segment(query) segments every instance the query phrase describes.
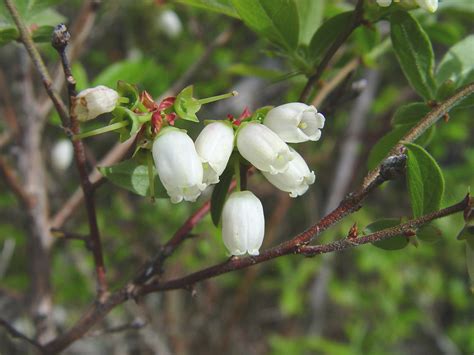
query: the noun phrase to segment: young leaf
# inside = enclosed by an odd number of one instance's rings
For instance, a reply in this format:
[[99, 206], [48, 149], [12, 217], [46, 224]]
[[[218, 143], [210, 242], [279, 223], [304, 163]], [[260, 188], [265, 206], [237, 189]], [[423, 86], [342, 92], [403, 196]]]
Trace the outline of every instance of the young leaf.
[[405, 11], [397, 11], [392, 14], [390, 18], [391, 26], [391, 36], [392, 44], [398, 60], [405, 75], [412, 87], [426, 100], [435, 99], [436, 86], [433, 74], [434, 62], [434, 56], [430, 40], [415, 18]]
[[175, 110], [179, 117], [185, 120], [196, 122], [200, 122], [196, 115], [196, 113], [200, 110], [201, 106], [197, 99], [193, 98], [193, 86], [188, 86], [179, 93], [176, 98], [174, 105]]
[[232, 0], [232, 4], [246, 25], [256, 32], [265, 37], [275, 44], [280, 46], [289, 51], [293, 50], [297, 47], [299, 38], [299, 25], [298, 12], [294, 0]]
[[440, 168], [436, 162], [427, 151], [417, 144], [407, 143], [404, 145], [407, 149], [407, 182], [409, 191], [413, 214], [415, 218], [427, 213], [432, 212], [439, 209], [443, 197], [445, 185], [444, 177]]
[[[387, 239], [372, 243], [376, 247], [386, 250], [398, 250], [404, 248], [409, 242], [407, 237], [402, 235], [398, 235]], [[387, 218], [388, 219], [381, 219], [370, 224], [371, 225], [366, 226], [362, 233], [365, 235], [370, 234], [384, 229], [394, 227], [400, 224], [400, 220]]]
[[425, 225], [421, 227], [416, 231], [416, 235], [419, 240], [430, 243], [436, 242], [440, 240], [442, 236], [442, 233], [440, 229], [433, 224], [430, 223]]
[[436, 80], [439, 86], [448, 80], [452, 80], [456, 84], [455, 87], [459, 87], [464, 78], [467, 77], [470, 72], [474, 70], [474, 58], [473, 54], [474, 44], [474, 35], [470, 35], [451, 47], [440, 62], [437, 69]]
[[221, 217], [222, 211], [226, 198], [231, 181], [234, 174], [234, 170], [232, 164], [228, 164], [228, 166], [220, 177], [220, 181], [215, 187], [212, 194], [211, 199], [211, 217], [213, 222], [215, 226], [218, 226]]
[[326, 52], [330, 45], [336, 40], [340, 33], [344, 31], [346, 27], [350, 25], [350, 20], [353, 15], [353, 11], [348, 11], [350, 12], [345, 12], [332, 17], [321, 25], [312, 38], [309, 47], [309, 57], [314, 64], [317, 65]]
[[[99, 171], [114, 184], [118, 186], [126, 189], [134, 193], [145, 197], [150, 196], [150, 182], [148, 172], [148, 168], [146, 163], [134, 158], [126, 161], [121, 162], [115, 165], [107, 167], [99, 167]], [[155, 170], [154, 173], [154, 196], [157, 198], [167, 198], [168, 196]]]
[[3, 27], [1, 28], [0, 29], [0, 46], [1, 46], [10, 42], [18, 38], [19, 34], [17, 29], [14, 27]]
[[132, 110], [138, 105], [139, 99], [139, 92], [137, 87], [122, 80], [118, 80], [117, 85], [117, 91], [121, 97], [125, 97], [129, 99], [129, 101], [125, 106]]
[[[394, 129], [389, 132], [380, 139], [370, 151], [367, 163], [369, 171], [373, 169], [381, 162], [400, 139], [413, 127], [414, 123], [409, 124], [402, 124], [396, 125]], [[430, 141], [435, 131], [436, 127], [432, 126], [416, 140], [417, 144], [423, 146], [427, 145]]]
[[401, 106], [397, 109], [392, 118], [392, 125], [414, 124], [416, 123], [427, 114], [430, 110], [429, 106], [422, 102], [416, 102]]

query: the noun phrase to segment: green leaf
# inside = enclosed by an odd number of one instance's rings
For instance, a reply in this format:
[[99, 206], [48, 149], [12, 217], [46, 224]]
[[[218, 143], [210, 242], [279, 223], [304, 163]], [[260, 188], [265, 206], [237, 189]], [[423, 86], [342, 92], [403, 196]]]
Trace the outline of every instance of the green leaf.
[[113, 88], [119, 80], [122, 80], [129, 83], [143, 84], [150, 76], [154, 76], [154, 73], [162, 71], [161, 69], [152, 59], [142, 59], [138, 60], [125, 60], [111, 64], [104, 69], [92, 82], [92, 86], [103, 85]]
[[419, 240], [430, 243], [436, 242], [440, 240], [442, 236], [442, 232], [439, 228], [434, 225], [430, 223], [425, 225], [421, 227], [416, 231], [416, 235]]
[[299, 25], [298, 12], [294, 0], [232, 0], [232, 4], [243, 21], [248, 26], [254, 31], [265, 37], [275, 44], [279, 45], [289, 51], [293, 50], [297, 47], [299, 39]]
[[[409, 124], [402, 124], [396, 125], [394, 129], [389, 132], [380, 139], [370, 151], [367, 163], [369, 171], [370, 170], [374, 169], [387, 155], [391, 150], [414, 125], [414, 123]], [[436, 129], [436, 127], [432, 126], [416, 140], [417, 144], [424, 146], [428, 144], [433, 136]]]
[[474, 46], [474, 35], [470, 35], [451, 47], [444, 56], [438, 66], [436, 76], [436, 80], [439, 86], [448, 80], [454, 81], [456, 89], [466, 81], [464, 80], [474, 68], [474, 58], [473, 54]]
[[426, 100], [435, 99], [436, 86], [433, 74], [434, 62], [434, 56], [430, 40], [420, 25], [415, 18], [405, 11], [397, 11], [391, 15], [390, 19], [391, 25], [391, 36], [392, 44], [399, 62], [403, 71], [411, 86]]
[[114, 117], [109, 124], [125, 121], [129, 121], [131, 124], [119, 131], [120, 135], [120, 141], [122, 142], [129, 138], [139, 130], [143, 123], [150, 121], [152, 114], [151, 112], [143, 113], [137, 113], [125, 107], [121, 106], [117, 106], [113, 112]]
[[394, 114], [392, 118], [392, 125], [415, 124], [418, 122], [431, 110], [429, 106], [422, 102], [417, 102], [400, 106]]
[[139, 102], [139, 92], [137, 86], [135, 85], [130, 84], [120, 79], [117, 83], [117, 91], [121, 97], [125, 97], [129, 99], [129, 102], [124, 105], [131, 110], [132, 110], [137, 107], [137, 106]]
[[196, 115], [196, 113], [200, 110], [201, 106], [198, 100], [193, 97], [193, 86], [191, 85], [182, 90], [177, 96], [174, 105], [175, 110], [178, 116], [182, 119], [194, 122], [200, 122]]
[[[403, 248], [408, 245], [409, 241], [407, 237], [403, 235], [398, 235], [387, 239], [383, 240], [372, 243], [376, 247], [386, 250], [398, 250]], [[365, 227], [362, 233], [366, 235], [385, 229], [394, 227], [400, 225], [400, 219], [395, 219], [387, 218], [378, 220]]]
[[412, 143], [406, 143], [405, 146], [407, 149], [407, 183], [412, 207], [413, 215], [416, 218], [439, 209], [444, 194], [445, 182], [441, 169], [436, 162], [428, 152], [420, 146]]
[[[102, 175], [109, 179], [114, 184], [141, 196], [150, 196], [150, 187], [148, 169], [146, 161], [142, 162], [143, 159], [134, 158], [134, 159], [124, 161], [112, 166], [106, 167], [100, 167], [98, 168]], [[168, 196], [154, 168], [154, 182], [155, 198], [167, 198]], [[149, 151], [147, 154], [151, 154]]]
[[229, 163], [226, 168], [222, 175], [220, 176], [220, 180], [218, 184], [214, 188], [211, 198], [211, 217], [213, 222], [215, 226], [218, 226], [221, 216], [223, 207], [225, 202], [229, 187], [231, 183], [234, 174], [233, 163]]
[[19, 35], [19, 33], [16, 27], [1, 27], [0, 30], [0, 46], [4, 45], [12, 41], [17, 39]]
[[231, 4], [231, 0], [176, 0], [177, 2], [193, 6], [207, 10], [224, 14], [235, 18], [239, 18], [237, 13]]
[[328, 49], [341, 33], [345, 30], [347, 26], [350, 26], [350, 21], [353, 15], [353, 10], [348, 12], [344, 12], [332, 17], [321, 25], [312, 38], [309, 47], [309, 57], [312, 62], [317, 65]]
[[295, 3], [296, 3], [299, 19], [299, 43], [308, 46], [314, 34], [318, 28], [321, 24], [324, 12], [325, 0], [296, 0]]

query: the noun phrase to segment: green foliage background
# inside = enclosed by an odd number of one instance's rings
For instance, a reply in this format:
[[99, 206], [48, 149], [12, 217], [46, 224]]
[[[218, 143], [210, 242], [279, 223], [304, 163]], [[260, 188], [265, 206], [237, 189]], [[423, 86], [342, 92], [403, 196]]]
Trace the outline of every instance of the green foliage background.
[[[455, 238], [463, 226], [462, 215], [455, 215], [438, 221], [434, 224], [443, 234], [432, 243], [409, 244], [401, 250], [389, 251], [368, 245], [334, 255], [322, 314], [315, 314], [311, 309], [312, 284], [320, 273], [324, 258], [284, 257], [250, 269], [221, 276], [196, 285], [196, 296], [184, 291], [152, 296], [143, 303], [154, 330], [175, 353], [208, 353], [215, 350], [223, 353], [276, 354], [400, 354], [411, 353], [468, 354], [474, 351], [474, 299], [466, 269], [465, 244]], [[277, 104], [296, 100], [306, 81], [303, 74], [312, 71], [353, 5], [350, 1], [283, 1], [290, 9], [274, 7], [271, 1], [171, 1], [161, 6], [157, 1], [104, 1], [84, 54], [72, 65], [79, 89], [101, 84], [114, 87], [118, 79], [135, 83], [157, 98], [199, 58], [216, 35], [234, 25], [235, 31], [228, 45], [218, 48], [194, 78], [195, 90], [200, 98], [226, 92], [239, 80], [257, 77], [264, 81], [266, 91], [283, 83], [283, 88], [261, 105]], [[393, 117], [401, 105], [443, 98], [442, 84], [450, 77], [458, 88], [474, 77], [473, 52], [474, 8], [471, 1], [443, 1], [438, 12], [432, 15], [417, 9], [410, 12], [427, 34], [432, 44], [431, 62], [421, 71], [397, 63], [397, 56], [411, 55], [392, 49], [387, 21], [357, 29], [338, 58], [324, 74], [322, 81], [330, 80], [351, 58], [360, 57], [364, 66], [380, 72], [380, 81], [358, 152], [358, 169], [353, 172], [352, 187], [356, 187], [366, 172], [366, 165], [375, 166], [397, 140], [425, 113], [426, 105], [420, 104], [413, 110], [415, 119], [407, 121], [407, 113]], [[199, 205], [186, 203], [172, 205], [163, 198], [153, 203], [107, 182], [97, 192], [99, 225], [102, 231], [108, 276], [113, 287], [119, 287], [166, 241]], [[326, 124], [321, 141], [302, 145], [305, 154], [318, 179], [307, 195], [293, 201], [278, 225], [267, 225], [274, 232], [267, 246], [286, 240], [321, 218], [331, 184], [338, 155], [355, 97], [347, 97], [339, 102], [331, 95], [325, 105]], [[452, 111], [448, 122], [440, 121], [420, 143], [441, 166], [446, 188], [441, 207], [459, 201], [473, 184], [474, 158], [472, 108], [466, 106]], [[58, 241], [54, 247], [53, 264], [54, 302], [67, 315], [59, 322], [62, 329], [72, 325], [95, 296], [92, 259], [81, 243]], [[16, 243], [14, 255], [0, 286], [15, 296], [28, 291], [26, 238], [22, 224], [23, 217], [15, 199], [0, 179], [0, 240], [13, 239]], [[321, 242], [344, 237], [355, 221], [361, 229], [380, 218], [401, 218], [411, 216], [410, 196], [404, 180], [386, 184], [369, 198], [362, 209], [325, 233]], [[193, 232], [200, 236], [189, 241], [167, 262], [165, 276], [169, 278], [185, 274], [224, 260], [226, 253], [218, 231], [208, 215]], [[120, 343], [131, 353], [148, 353], [146, 341], [135, 330], [125, 334], [80, 341], [111, 351]], [[56, 211], [77, 186], [77, 174], [72, 167], [63, 175], [50, 169], [52, 210]], [[258, 174], [250, 178], [250, 187], [263, 201], [268, 224], [276, 222], [270, 218], [286, 195], [272, 187]], [[175, 10], [185, 26], [177, 38], [168, 38], [157, 24], [159, 14], [166, 9]], [[101, 157], [118, 138], [111, 134], [86, 140], [95, 157]], [[44, 155], [48, 161], [51, 145], [63, 135], [57, 128], [59, 118], [52, 113], [46, 133]], [[80, 5], [80, 1], [63, 1], [54, 6], [55, 15], [71, 22]], [[108, 317], [108, 325], [132, 320], [140, 312], [121, 306]], [[79, 209], [66, 226], [68, 230], [87, 233], [84, 210]], [[41, 43], [41, 51], [51, 63], [55, 61], [55, 53], [47, 43]], [[212, 107], [198, 114], [201, 120], [217, 118]], [[349, 80], [354, 81], [366, 77], [366, 70], [360, 67]], [[16, 49], [17, 43], [1, 48], [0, 56]], [[270, 68], [261, 65], [269, 57], [277, 64]], [[236, 23], [238, 16], [244, 17], [247, 27]], [[334, 27], [320, 27], [330, 17]], [[382, 16], [373, 2], [373, 16]], [[313, 329], [315, 320], [321, 323], [320, 332]], [[205, 10], [209, 2], [217, 12]], [[458, 68], [471, 68], [460, 76]], [[407, 16], [405, 11], [393, 16]], [[311, 17], [302, 22], [303, 14]], [[90, 128], [103, 122], [89, 124]]]

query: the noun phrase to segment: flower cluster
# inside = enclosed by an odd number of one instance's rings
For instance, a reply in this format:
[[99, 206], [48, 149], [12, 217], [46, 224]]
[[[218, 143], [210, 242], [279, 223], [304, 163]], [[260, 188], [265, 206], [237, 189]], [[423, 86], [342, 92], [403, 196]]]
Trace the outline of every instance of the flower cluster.
[[[225, 246], [232, 255], [258, 255], [264, 236], [265, 224], [263, 207], [259, 199], [250, 191], [241, 191], [240, 180], [240, 166], [252, 165], [261, 172], [269, 182], [292, 197], [303, 195], [315, 180], [315, 175], [302, 157], [288, 144], [319, 140], [326, 118], [313, 107], [302, 103], [289, 103], [269, 109], [264, 107], [253, 114], [246, 110], [236, 119], [209, 121], [203, 128], [195, 141], [182, 129], [174, 126], [177, 118], [195, 122], [199, 122], [195, 114], [203, 104], [236, 95], [236, 92], [199, 100], [192, 97], [192, 87], [185, 88], [177, 97], [166, 98], [160, 103], [155, 103], [147, 92], [139, 93], [132, 85], [121, 82], [117, 91], [102, 86], [86, 90], [78, 94], [73, 102], [72, 111], [80, 121], [86, 121], [108, 112], [114, 117], [108, 126], [77, 135], [75, 139], [115, 130], [125, 139], [137, 133], [135, 155], [140, 148], [150, 152], [155, 166], [148, 164], [149, 183], [152, 197], [154, 197], [154, 169], [171, 202], [196, 201], [206, 187], [220, 182], [223, 173], [227, 170], [235, 176], [237, 182], [236, 191], [230, 194], [221, 208], [222, 233]], [[230, 184], [230, 177], [224, 180]]]
[[[194, 143], [185, 132], [174, 128], [164, 128], [154, 141], [152, 150], [156, 168], [159, 176], [173, 203], [183, 201], [195, 201], [206, 186], [218, 183], [221, 175], [227, 166], [235, 145], [239, 154], [251, 164], [261, 171], [270, 183], [294, 197], [304, 194], [315, 180], [315, 176], [301, 156], [286, 144], [319, 140], [325, 120], [324, 116], [313, 107], [300, 103], [290, 103], [270, 109], [261, 123], [259, 119], [244, 121], [234, 120], [233, 124], [227, 121], [214, 121], [205, 126]], [[264, 217], [262, 204], [251, 191], [238, 191], [231, 194], [224, 205], [222, 213], [222, 230], [224, 243], [232, 255], [241, 255], [246, 253], [257, 255], [263, 240], [264, 230]]]
[[434, 12], [437, 10], [438, 6], [438, 0], [376, 0], [377, 4], [382, 7], [387, 7], [391, 5], [393, 1], [393, 3], [400, 3], [401, 5], [405, 5], [409, 7], [413, 7], [418, 6], [421, 8], [430, 12]]

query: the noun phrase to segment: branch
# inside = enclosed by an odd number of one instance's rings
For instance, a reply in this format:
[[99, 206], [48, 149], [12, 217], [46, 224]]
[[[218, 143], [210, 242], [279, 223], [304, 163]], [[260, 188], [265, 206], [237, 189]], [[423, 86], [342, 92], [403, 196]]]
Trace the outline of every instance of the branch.
[[357, 4], [354, 11], [351, 21], [348, 27], [342, 32], [339, 35], [326, 52], [324, 56], [312, 75], [309, 76], [307, 82], [300, 95], [299, 100], [301, 102], [306, 102], [310, 96], [311, 90], [314, 84], [319, 80], [330, 61], [334, 55], [337, 51], [347, 39], [356, 28], [363, 23], [363, 6], [364, 0], [358, 0]]
[[12, 326], [5, 320], [0, 318], [0, 326], [4, 327], [9, 334], [14, 338], [20, 339], [25, 341], [32, 345], [42, 352], [44, 351], [44, 349], [41, 344], [40, 344], [33, 339], [30, 338], [17, 330]]
[[177, 289], [188, 288], [197, 282], [217, 276], [226, 273], [238, 270], [269, 260], [285, 255], [292, 254], [301, 254], [305, 256], [313, 256], [333, 252], [340, 251], [361, 245], [375, 242], [393, 237], [414, 229], [431, 221], [440, 218], [459, 212], [463, 211], [470, 205], [470, 199], [468, 194], [461, 202], [441, 210], [428, 214], [395, 227], [387, 229], [362, 237], [354, 239], [347, 238], [330, 243], [315, 246], [303, 245], [297, 243], [295, 238], [286, 243], [283, 243], [278, 246], [268, 250], [257, 256], [241, 258], [237, 257], [232, 257], [227, 261], [191, 274], [181, 278], [169, 280], [161, 283], [157, 283], [143, 286], [142, 294], [146, 294], [159, 291], [165, 291]]
[[[83, 142], [79, 139], [72, 140], [74, 149], [76, 165], [79, 172], [81, 186], [83, 191], [89, 227], [90, 237], [90, 247], [93, 254], [96, 272], [97, 282], [97, 288], [99, 299], [102, 299], [108, 289], [101, 241], [97, 220], [94, 196], [94, 189], [88, 176], [87, 167], [87, 162]], [[76, 94], [76, 82], [72, 74], [66, 50], [70, 37], [70, 35], [65, 25], [62, 24], [57, 26], [53, 32], [52, 44], [60, 56], [64, 72], [68, 85], [67, 84], [70, 106]], [[71, 132], [75, 135], [80, 134], [80, 126], [76, 116], [70, 110], [69, 114], [71, 126], [70, 125]]]
[[[450, 109], [470, 95], [474, 93], [474, 82], [473, 82], [463, 87], [450, 97], [438, 105], [428, 113], [409, 131], [404, 135], [390, 151], [385, 158], [394, 155], [399, 155], [403, 147], [403, 143], [416, 141], [415, 140], [420, 136], [429, 128], [436, 123], [442, 117], [450, 111]], [[363, 187], [368, 186], [374, 182], [380, 170], [380, 165], [366, 175], [364, 179]]]

